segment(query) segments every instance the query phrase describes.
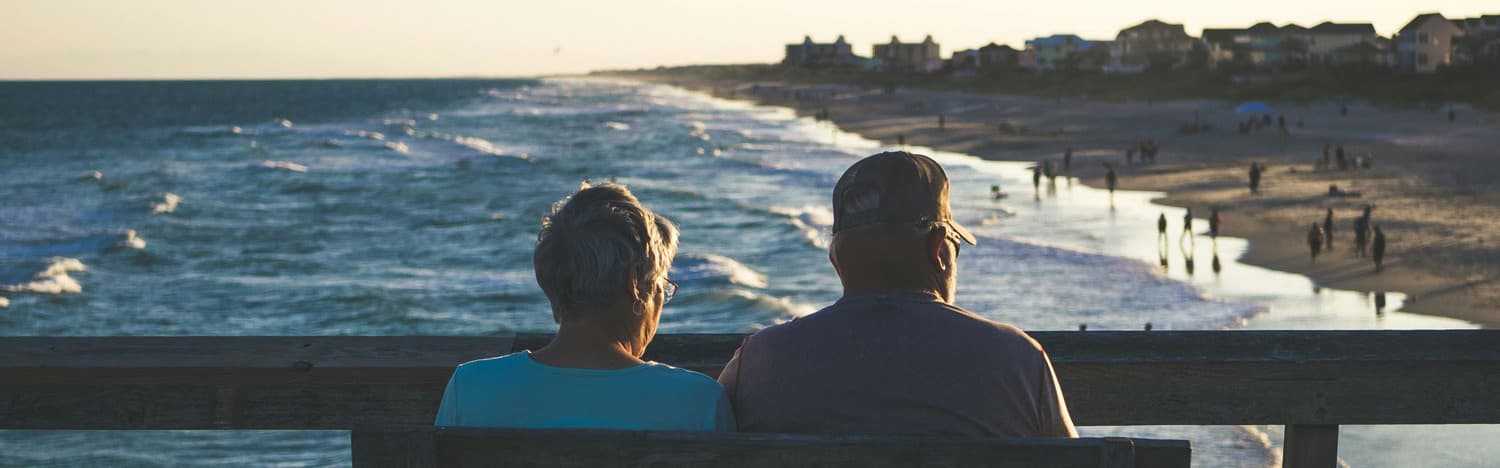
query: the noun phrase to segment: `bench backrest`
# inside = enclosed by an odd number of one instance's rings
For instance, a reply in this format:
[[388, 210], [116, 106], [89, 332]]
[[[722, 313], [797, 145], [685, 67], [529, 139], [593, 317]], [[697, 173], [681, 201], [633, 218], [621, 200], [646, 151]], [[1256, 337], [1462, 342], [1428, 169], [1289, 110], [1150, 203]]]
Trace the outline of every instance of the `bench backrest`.
[[551, 467], [662, 466], [784, 467], [788, 466], [851, 467], [911, 466], [934, 467], [1045, 467], [1110, 468], [1138, 467], [1185, 468], [1190, 466], [1190, 446], [1188, 441], [1117, 438], [1049, 439], [1008, 439], [933, 437], [855, 436], [687, 432], [647, 432], [592, 430], [538, 430], [411, 427], [355, 430], [351, 436], [354, 467], [547, 466]]

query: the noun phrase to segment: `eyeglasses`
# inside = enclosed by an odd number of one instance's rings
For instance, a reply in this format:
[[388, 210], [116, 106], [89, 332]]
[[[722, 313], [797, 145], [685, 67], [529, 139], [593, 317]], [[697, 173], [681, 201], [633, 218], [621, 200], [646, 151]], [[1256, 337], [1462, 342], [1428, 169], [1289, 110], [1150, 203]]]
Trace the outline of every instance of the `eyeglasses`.
[[663, 304], [669, 303], [673, 299], [679, 287], [677, 283], [667, 278], [663, 287], [664, 300], [663, 298]]

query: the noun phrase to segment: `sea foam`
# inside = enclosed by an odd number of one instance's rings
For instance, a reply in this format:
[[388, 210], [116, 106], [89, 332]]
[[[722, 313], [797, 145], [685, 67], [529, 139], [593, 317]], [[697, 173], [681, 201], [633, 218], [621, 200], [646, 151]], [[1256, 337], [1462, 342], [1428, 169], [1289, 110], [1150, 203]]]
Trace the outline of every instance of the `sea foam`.
[[670, 276], [681, 282], [725, 282], [730, 284], [761, 289], [768, 287], [767, 276], [729, 257], [711, 254], [686, 254], [678, 256]]
[[[79, 293], [83, 291], [80, 283], [68, 275], [69, 272], [85, 271], [88, 267], [76, 259], [64, 257], [54, 257], [48, 259], [44, 269], [33, 276], [32, 281], [10, 285], [0, 285], [0, 291], [19, 292], [26, 292], [42, 294], [58, 294]], [[8, 306], [8, 298], [4, 305]]]
[[267, 160], [262, 162], [257, 166], [265, 169], [282, 170], [296, 172], [308, 172], [308, 167], [307, 166], [286, 161], [277, 161]]
[[150, 209], [153, 214], [159, 214], [172, 213], [175, 209], [181, 200], [181, 196], [168, 192], [161, 195], [160, 200], [154, 201], [149, 204]]

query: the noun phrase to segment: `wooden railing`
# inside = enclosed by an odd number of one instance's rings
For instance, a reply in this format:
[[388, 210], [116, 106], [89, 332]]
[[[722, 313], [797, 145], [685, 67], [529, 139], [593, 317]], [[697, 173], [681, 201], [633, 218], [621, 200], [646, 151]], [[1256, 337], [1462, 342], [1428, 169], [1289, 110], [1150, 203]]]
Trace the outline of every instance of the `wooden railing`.
[[[1285, 466], [1334, 466], [1339, 424], [1500, 424], [1500, 419], [1500, 335], [1500, 330], [1452, 331], [1268, 332], [1260, 331], [1146, 332], [1033, 332], [1054, 361], [1075, 422], [1080, 425], [1286, 425]], [[497, 337], [144, 337], [0, 338], [0, 429], [352, 429], [356, 427], [431, 424], [448, 374], [458, 362], [543, 346], [549, 335], [523, 334]], [[658, 335], [646, 358], [716, 375], [742, 339], [742, 334]]]

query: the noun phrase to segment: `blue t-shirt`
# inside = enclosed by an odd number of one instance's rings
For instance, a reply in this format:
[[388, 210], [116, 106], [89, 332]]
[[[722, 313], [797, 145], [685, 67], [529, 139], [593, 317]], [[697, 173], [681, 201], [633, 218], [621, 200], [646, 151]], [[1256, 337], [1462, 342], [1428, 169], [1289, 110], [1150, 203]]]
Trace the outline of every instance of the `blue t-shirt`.
[[534, 361], [528, 351], [465, 363], [456, 369], [447, 386], [435, 423], [439, 426], [526, 428], [570, 428], [690, 431], [734, 431], [736, 426], [730, 405], [720, 384], [703, 374], [653, 362], [619, 370], [595, 370], [552, 367]]

